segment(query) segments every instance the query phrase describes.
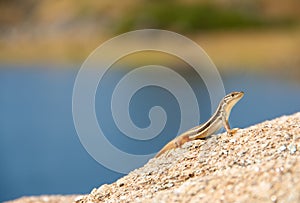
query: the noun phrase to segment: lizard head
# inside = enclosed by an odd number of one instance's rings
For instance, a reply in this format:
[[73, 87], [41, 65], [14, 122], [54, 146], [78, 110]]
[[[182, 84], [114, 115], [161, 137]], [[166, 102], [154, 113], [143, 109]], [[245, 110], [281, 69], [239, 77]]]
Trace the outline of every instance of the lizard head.
[[245, 92], [239, 91], [241, 92], [232, 92], [226, 95], [224, 98], [227, 102], [229, 102], [233, 100], [239, 100], [243, 97], [244, 93]]
[[230, 112], [233, 106], [243, 97], [244, 93], [245, 92], [239, 91], [241, 92], [232, 92], [228, 94], [225, 96], [223, 101], [225, 104], [225, 106], [226, 112]]

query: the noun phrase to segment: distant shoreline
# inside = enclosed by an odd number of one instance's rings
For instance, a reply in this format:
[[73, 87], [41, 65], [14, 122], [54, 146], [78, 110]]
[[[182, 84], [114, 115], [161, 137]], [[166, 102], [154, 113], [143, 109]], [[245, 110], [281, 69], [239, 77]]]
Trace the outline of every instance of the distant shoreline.
[[[252, 30], [220, 32], [205, 32], [187, 36], [203, 48], [215, 64], [219, 71], [226, 72], [256, 72], [298, 80], [300, 77], [300, 60], [299, 56], [300, 50], [300, 28], [296, 29], [278, 30], [277, 29], [256, 31]], [[94, 35], [88, 38], [68, 37], [67, 36], [56, 38], [47, 37], [43, 38], [32, 38], [26, 35], [21, 39], [0, 40], [0, 58], [1, 64], [8, 64], [25, 66], [44, 64], [42, 66], [51, 67], [52, 63], [54, 67], [74, 67], [78, 68], [96, 48], [112, 37], [101, 37]], [[143, 54], [134, 54], [121, 61], [125, 68], [128, 64], [136, 66], [148, 64], [170, 64], [171, 67], [179, 67], [171, 57], [167, 57], [161, 54], [148, 52]]]
[[[251, 69], [264, 67], [274, 70], [291, 66], [296, 67], [300, 67], [300, 60], [299, 56], [300, 50], [300, 27], [299, 29], [277, 30], [249, 31], [207, 32], [201, 33], [194, 35], [188, 35], [189, 38], [193, 40], [203, 48], [211, 58], [218, 68], [224, 69], [242, 67]], [[21, 38], [5, 39], [0, 39], [0, 61], [7, 64], [22, 63], [43, 63], [49, 61], [66, 64], [73, 63], [73, 64], [82, 63], [94, 49], [113, 36], [110, 37], [106, 36], [100, 37], [96, 34], [88, 37], [68, 36], [53, 37], [49, 36], [44, 37], [34, 38], [25, 35]], [[147, 61], [151, 62], [151, 55], [141, 57], [135, 58], [129, 62], [138, 64], [142, 61]]]

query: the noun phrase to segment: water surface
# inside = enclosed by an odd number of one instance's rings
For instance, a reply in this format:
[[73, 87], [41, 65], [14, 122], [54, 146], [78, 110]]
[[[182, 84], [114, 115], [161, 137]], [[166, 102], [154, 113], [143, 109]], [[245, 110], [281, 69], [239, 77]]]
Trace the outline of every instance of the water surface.
[[[82, 146], [77, 136], [72, 119], [72, 92], [77, 70], [73, 68], [60, 68], [8, 66], [2, 65], [0, 73], [0, 202], [26, 195], [89, 193], [93, 188], [105, 183], [111, 183], [123, 175], [109, 170], [102, 166], [93, 159], [89, 155]], [[300, 111], [300, 85], [269, 77], [245, 73], [232, 75], [222, 75], [227, 92], [240, 90], [245, 92], [245, 96], [232, 111], [230, 122], [233, 127], [246, 127], [262, 121], [286, 114], [290, 114]], [[121, 149], [133, 153], [152, 153], [160, 149], [165, 142], [175, 136], [178, 127], [180, 112], [172, 107], [179, 106], [170, 93], [155, 87], [148, 88], [148, 92], [141, 90], [132, 101], [131, 115], [137, 126], [146, 127], [149, 121], [146, 116], [150, 107], [154, 105], [162, 105], [170, 116], [164, 132], [170, 137], [161, 136], [150, 143], [134, 142], [126, 137], [119, 136], [119, 132], [112, 120], [109, 108], [105, 107], [115, 80], [124, 73], [112, 72], [111, 75], [114, 79], [108, 79], [102, 83], [107, 85], [105, 89], [96, 93], [96, 105], [98, 119], [102, 126], [114, 136], [107, 138]], [[210, 112], [209, 100], [202, 99], [199, 106], [202, 122], [209, 118]], [[200, 85], [195, 90], [199, 98], [207, 97], [207, 91]]]

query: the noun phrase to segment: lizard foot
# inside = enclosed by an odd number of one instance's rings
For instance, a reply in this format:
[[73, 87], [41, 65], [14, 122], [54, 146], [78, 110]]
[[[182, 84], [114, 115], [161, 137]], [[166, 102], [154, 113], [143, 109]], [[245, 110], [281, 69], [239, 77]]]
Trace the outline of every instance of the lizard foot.
[[230, 135], [232, 135], [236, 133], [239, 129], [240, 128], [234, 128], [232, 129], [228, 132], [226, 132]]

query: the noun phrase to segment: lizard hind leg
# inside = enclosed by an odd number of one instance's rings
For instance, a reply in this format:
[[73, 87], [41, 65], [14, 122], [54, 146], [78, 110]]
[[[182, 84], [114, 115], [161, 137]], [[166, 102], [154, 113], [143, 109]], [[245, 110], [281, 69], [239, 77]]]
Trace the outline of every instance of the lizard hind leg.
[[180, 136], [176, 138], [175, 143], [176, 147], [179, 148], [180, 147], [185, 143], [189, 141], [191, 141], [191, 140], [188, 135], [183, 135], [185, 136]]
[[180, 136], [171, 141], [161, 149], [155, 157], [159, 157], [160, 156], [166, 152], [168, 152], [168, 154], [170, 150], [173, 149], [181, 147], [184, 143], [189, 141], [191, 140], [188, 135], [183, 135], [185, 136]]
[[176, 141], [177, 140], [173, 140], [171, 141], [167, 144], [159, 151], [155, 157], [159, 157], [160, 156], [166, 152], [170, 151], [170, 150], [178, 147], [178, 145]]

